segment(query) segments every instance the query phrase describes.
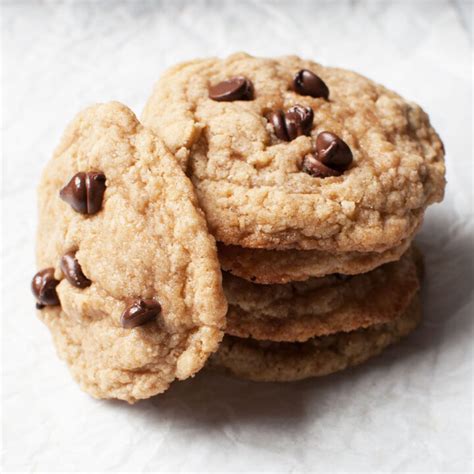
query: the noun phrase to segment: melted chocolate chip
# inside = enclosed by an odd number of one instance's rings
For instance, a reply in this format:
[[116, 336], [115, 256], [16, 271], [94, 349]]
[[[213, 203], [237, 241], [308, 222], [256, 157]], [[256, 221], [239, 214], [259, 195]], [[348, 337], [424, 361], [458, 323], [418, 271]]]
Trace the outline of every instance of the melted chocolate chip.
[[286, 113], [280, 110], [271, 113], [268, 119], [274, 127], [275, 135], [280, 139], [286, 141], [290, 141], [301, 135], [309, 135], [311, 131], [314, 116], [313, 111], [310, 107], [306, 107], [299, 105], [295, 105], [289, 109]]
[[273, 112], [268, 116], [268, 120], [270, 121], [274, 128], [275, 135], [281, 140], [290, 141], [288, 135], [286, 128], [285, 119], [285, 115], [282, 110], [278, 110]]
[[315, 98], [323, 98], [327, 100], [329, 97], [329, 90], [327, 86], [323, 80], [318, 76], [312, 72], [306, 69], [301, 69], [295, 76], [293, 82], [293, 87], [296, 92], [301, 95], [314, 97]]
[[352, 153], [348, 145], [336, 135], [330, 132], [325, 131], [318, 134], [316, 141], [316, 151], [318, 160], [322, 162], [324, 165], [342, 172], [348, 168], [352, 162], [353, 158]]
[[248, 79], [242, 76], [237, 76], [221, 82], [209, 88], [209, 98], [215, 101], [225, 101], [248, 100], [253, 100], [254, 96], [254, 91], [252, 82]]
[[54, 268], [46, 268], [36, 273], [33, 278], [31, 284], [32, 292], [37, 300], [36, 309], [42, 309], [45, 305], [54, 306], [60, 304], [56, 291], [56, 288], [60, 281], [54, 279]]
[[323, 178], [338, 176], [342, 174], [342, 172], [328, 167], [322, 163], [313, 155], [308, 155], [304, 157], [302, 167], [302, 171], [314, 177]]
[[80, 172], [73, 176], [69, 182], [60, 190], [60, 198], [72, 206], [74, 210], [82, 214], [87, 214], [87, 195], [86, 190], [85, 179], [86, 173]]
[[301, 135], [309, 135], [311, 131], [314, 116], [313, 111], [310, 107], [306, 107], [299, 105], [295, 105], [288, 110], [285, 114], [285, 120], [286, 128], [288, 135], [289, 139], [292, 140]]
[[153, 320], [161, 311], [161, 305], [153, 299], [137, 299], [130, 304], [123, 312], [121, 316], [121, 323], [123, 328], [133, 328], [147, 323]]
[[69, 182], [60, 190], [60, 195], [61, 199], [71, 205], [74, 210], [82, 214], [93, 215], [100, 211], [106, 186], [105, 184], [106, 178], [104, 174], [100, 172], [79, 172], [73, 176]]
[[75, 252], [67, 252], [61, 259], [60, 265], [61, 269], [69, 282], [74, 286], [80, 288], [85, 288], [91, 285], [91, 281], [83, 274], [82, 269], [78, 261], [75, 256]]

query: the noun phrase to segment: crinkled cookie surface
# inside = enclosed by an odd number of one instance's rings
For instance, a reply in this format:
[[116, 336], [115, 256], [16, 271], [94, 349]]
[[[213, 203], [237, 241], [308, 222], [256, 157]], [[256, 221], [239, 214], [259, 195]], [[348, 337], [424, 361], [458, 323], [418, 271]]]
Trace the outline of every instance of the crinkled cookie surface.
[[[38, 313], [51, 331], [59, 353], [67, 362], [74, 376], [86, 391], [99, 398], [118, 398], [131, 402], [163, 392], [173, 380], [190, 377], [201, 368], [222, 339], [227, 304], [222, 290], [221, 274], [214, 240], [209, 234], [191, 184], [172, 155], [152, 133], [144, 129], [130, 110], [117, 102], [90, 107], [78, 115], [66, 131], [61, 143], [44, 171], [39, 188], [39, 221], [37, 255], [39, 269], [53, 268], [60, 305], [43, 307]], [[105, 176], [105, 190], [100, 209], [91, 214], [78, 213], [69, 202], [60, 198], [59, 192], [76, 173], [100, 172]], [[67, 279], [60, 262], [63, 256], [72, 251], [81, 272], [90, 283], [80, 288]], [[138, 299], [159, 308], [158, 314], [143, 323], [130, 308]], [[130, 319], [123, 323], [127, 308]], [[94, 190], [88, 188], [88, 197]]]
[[[175, 66], [162, 76], [144, 110], [143, 122], [155, 130], [178, 157], [187, 173], [192, 179], [212, 233], [224, 244], [255, 248], [290, 249], [315, 249], [330, 252], [380, 252], [399, 245], [420, 225], [426, 206], [442, 199], [444, 188], [444, 152], [442, 143], [430, 124], [427, 114], [418, 106], [368, 79], [350, 71], [327, 67], [295, 57], [272, 59], [256, 58], [240, 53], [224, 59], [195, 60]], [[303, 171], [303, 159], [314, 151], [316, 136], [323, 131], [330, 131], [345, 141], [352, 151], [353, 163], [341, 176], [316, 178]], [[309, 137], [304, 134], [290, 141], [283, 141], [276, 136], [274, 127], [267, 118], [272, 111], [288, 109], [297, 104], [311, 108], [315, 116]], [[253, 83], [254, 100], [215, 101], [209, 98], [209, 87], [234, 76], [245, 76]], [[329, 100], [298, 94], [292, 88], [293, 77], [300, 69], [308, 69], [322, 78], [329, 88]]]

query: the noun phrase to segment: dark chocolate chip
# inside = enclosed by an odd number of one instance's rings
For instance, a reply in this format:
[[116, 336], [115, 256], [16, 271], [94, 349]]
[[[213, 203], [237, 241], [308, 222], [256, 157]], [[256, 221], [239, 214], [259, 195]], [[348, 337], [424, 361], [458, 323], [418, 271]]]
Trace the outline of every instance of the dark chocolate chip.
[[86, 173], [80, 172], [73, 176], [69, 182], [60, 190], [60, 198], [72, 206], [74, 210], [82, 214], [87, 214], [87, 197], [85, 180]]
[[225, 101], [248, 100], [253, 100], [254, 96], [254, 91], [252, 82], [248, 79], [242, 76], [237, 76], [221, 82], [209, 88], [209, 98], [216, 101]]
[[322, 163], [331, 168], [341, 171], [345, 171], [350, 165], [352, 163], [353, 157], [352, 153], [348, 145], [336, 135], [330, 132], [325, 131], [318, 134], [316, 141], [316, 149], [317, 157]]
[[101, 209], [102, 205], [103, 197], [106, 187], [105, 183], [106, 179], [105, 175], [100, 172], [79, 172], [73, 176], [69, 182], [60, 190], [60, 195], [61, 199], [68, 203], [76, 211], [82, 214], [86, 214], [90, 215], [95, 214]]
[[46, 268], [36, 273], [33, 278], [31, 285], [32, 291], [37, 301], [36, 308], [41, 309], [46, 305], [53, 306], [61, 304], [57, 295], [56, 288], [59, 283], [59, 281], [54, 278], [54, 268]]
[[91, 285], [91, 281], [85, 276], [79, 263], [75, 256], [75, 252], [68, 252], [61, 258], [60, 267], [66, 278], [73, 286], [80, 288], [85, 288]]
[[342, 172], [328, 167], [322, 163], [313, 155], [308, 155], [304, 157], [302, 167], [302, 171], [314, 177], [323, 178], [338, 176], [342, 174]]
[[295, 105], [289, 109], [286, 113], [280, 110], [274, 111], [269, 115], [268, 119], [274, 127], [275, 135], [280, 139], [286, 141], [290, 141], [301, 135], [309, 135], [311, 131], [314, 116], [313, 111], [310, 107], [306, 107], [299, 105]]
[[314, 97], [315, 98], [323, 98], [327, 100], [329, 97], [329, 90], [327, 86], [323, 80], [318, 76], [312, 72], [306, 69], [301, 69], [295, 76], [293, 82], [294, 91], [301, 95]]
[[87, 212], [91, 215], [99, 212], [102, 206], [103, 197], [106, 187], [106, 178], [104, 174], [99, 172], [88, 172], [86, 178], [87, 202]]
[[290, 141], [301, 135], [309, 135], [311, 131], [314, 116], [313, 111], [310, 107], [306, 107], [299, 105], [295, 105], [288, 110], [285, 114], [285, 122], [287, 134]]
[[147, 323], [153, 320], [161, 311], [161, 305], [153, 299], [137, 299], [130, 304], [123, 312], [121, 316], [121, 323], [124, 328], [133, 328]]
[[351, 279], [352, 277], [352, 275], [343, 274], [339, 273], [336, 273], [335, 276], [338, 280], [345, 281], [347, 281]]
[[287, 132], [285, 122], [285, 116], [283, 110], [278, 110], [272, 113], [268, 116], [268, 120], [273, 124], [275, 135], [281, 140], [290, 141]]

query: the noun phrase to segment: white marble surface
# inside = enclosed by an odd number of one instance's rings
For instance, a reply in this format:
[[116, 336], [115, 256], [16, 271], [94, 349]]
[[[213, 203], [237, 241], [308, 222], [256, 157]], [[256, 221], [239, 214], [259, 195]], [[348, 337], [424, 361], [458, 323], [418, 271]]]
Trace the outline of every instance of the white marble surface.
[[[471, 61], [472, 3], [439, 1], [258, 1], [233, 1], [218, 1], [2, 2], [3, 184], [2, 401], [3, 471], [153, 471], [410, 472], [469, 472], [472, 467], [472, 348], [473, 284], [472, 104]], [[299, 54], [327, 64], [356, 69], [419, 103], [427, 110], [446, 144], [449, 182], [445, 202], [430, 209], [419, 241], [426, 254], [428, 275], [423, 294], [426, 317], [421, 329], [378, 359], [348, 373], [288, 385], [248, 383], [202, 373], [193, 380], [175, 384], [165, 395], [131, 406], [116, 402], [96, 401], [80, 391], [56, 356], [46, 329], [36, 318], [28, 284], [34, 272], [35, 190], [40, 171], [53, 150], [67, 121], [81, 108], [93, 102], [115, 99], [126, 103], [139, 113], [153, 84], [162, 70], [175, 62], [197, 56], [222, 55], [241, 49], [259, 55]]]

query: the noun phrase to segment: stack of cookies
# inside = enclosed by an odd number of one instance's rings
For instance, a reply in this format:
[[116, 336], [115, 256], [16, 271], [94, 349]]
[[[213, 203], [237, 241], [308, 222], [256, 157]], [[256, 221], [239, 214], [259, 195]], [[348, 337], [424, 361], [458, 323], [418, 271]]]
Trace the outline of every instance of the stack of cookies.
[[175, 66], [160, 78], [143, 112], [141, 124], [127, 107], [114, 103], [90, 107], [73, 121], [44, 173], [39, 192], [38, 272], [32, 282], [40, 316], [50, 329], [61, 357], [65, 359], [83, 388], [96, 397], [124, 399], [131, 402], [163, 392], [173, 380], [191, 377], [205, 365], [257, 381], [287, 381], [327, 374], [363, 362], [414, 329], [421, 318], [419, 292], [423, 261], [411, 244], [429, 204], [442, 200], [444, 187], [444, 147], [421, 108], [360, 75], [292, 57], [265, 59], [238, 53], [226, 59], [197, 60]]

